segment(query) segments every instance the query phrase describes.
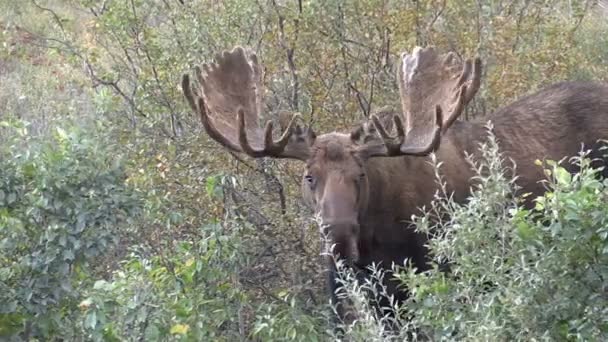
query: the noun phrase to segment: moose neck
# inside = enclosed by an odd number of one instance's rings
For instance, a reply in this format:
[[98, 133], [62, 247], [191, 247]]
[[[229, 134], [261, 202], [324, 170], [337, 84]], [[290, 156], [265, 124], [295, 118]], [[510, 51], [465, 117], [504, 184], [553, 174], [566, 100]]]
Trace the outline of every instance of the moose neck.
[[[427, 252], [424, 247], [425, 236], [414, 231], [411, 227], [411, 215], [421, 215], [423, 205], [428, 208], [438, 187], [434, 167], [430, 157], [405, 156], [393, 158], [373, 158], [367, 164], [367, 170], [370, 193], [367, 209], [358, 218], [361, 226], [359, 246], [362, 263], [367, 264], [381, 262], [389, 268], [392, 262], [401, 264], [406, 257], [410, 260], [421, 270], [427, 267]], [[481, 123], [456, 122], [458, 130], [449, 131], [443, 136], [441, 146], [436, 152], [438, 161], [443, 163], [440, 172], [447, 185], [448, 191], [453, 193], [455, 201], [464, 201], [469, 193], [469, 181], [472, 174], [470, 166], [465, 158], [465, 152], [473, 152], [476, 145], [474, 137], [484, 128]]]
[[[413, 214], [421, 214], [420, 207], [429, 205], [438, 186], [434, 168], [430, 157], [405, 156], [394, 158], [378, 158], [372, 159], [368, 162], [367, 169], [369, 179], [370, 193], [369, 203], [366, 214], [362, 221], [373, 222], [382, 222], [383, 226], [402, 225], [410, 221]], [[456, 200], [463, 200], [468, 195], [469, 180], [472, 175], [471, 168], [465, 158], [465, 152], [472, 153], [477, 142], [470, 137], [477, 137], [483, 128], [482, 123], [455, 122], [453, 129], [448, 130], [442, 138], [441, 146], [435, 153], [438, 161], [443, 163], [440, 172], [448, 187], [448, 191], [453, 191]]]

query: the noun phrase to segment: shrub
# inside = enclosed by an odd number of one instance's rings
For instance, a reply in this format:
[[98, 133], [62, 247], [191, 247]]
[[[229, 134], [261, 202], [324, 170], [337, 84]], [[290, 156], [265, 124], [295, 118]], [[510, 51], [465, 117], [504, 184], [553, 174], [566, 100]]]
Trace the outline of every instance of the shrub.
[[[606, 340], [608, 336], [608, 298], [606, 290], [608, 270], [608, 181], [597, 177], [601, 169], [593, 168], [585, 151], [570, 160], [580, 168], [580, 173], [571, 176], [558, 162], [546, 161], [545, 170], [549, 192], [536, 199], [536, 207], [531, 210], [523, 209], [514, 193], [515, 187], [499, 151], [497, 143], [492, 136], [488, 142], [480, 146], [481, 159], [473, 162], [477, 183], [467, 204], [456, 204], [445, 193], [437, 198], [427, 214], [417, 219], [418, 229], [438, 235], [429, 244], [435, 260], [435, 268], [423, 275], [405, 272], [400, 275], [412, 290], [413, 296], [403, 309], [414, 316], [413, 323], [417, 334], [436, 340]], [[451, 270], [447, 274], [438, 271], [439, 265], [449, 261]]]
[[274, 301], [268, 301], [264, 303], [257, 312], [256, 319], [252, 332], [252, 337], [265, 341], [327, 341], [331, 335], [329, 330], [328, 319], [329, 308], [328, 305], [316, 305], [312, 309], [308, 309], [301, 304], [301, 300], [287, 291], [282, 291]]
[[232, 227], [232, 231], [225, 231], [220, 224], [209, 224], [199, 230], [201, 238], [196, 242], [180, 241], [175, 243], [179, 246], [169, 255], [150, 255], [149, 251], [134, 249], [130, 256], [108, 281], [99, 279], [87, 292], [87, 296], [80, 304], [83, 314], [82, 320], [84, 336], [96, 340], [165, 340], [176, 338], [199, 341], [204, 340], [238, 340], [248, 322], [247, 312], [251, 310], [248, 304], [250, 300], [237, 280], [243, 262], [242, 243], [238, 237], [238, 227]]
[[125, 182], [124, 161], [115, 157], [106, 141], [90, 138], [90, 132], [76, 131], [66, 131], [58, 127], [52, 136], [34, 137], [30, 136], [24, 123], [2, 121], [3, 129], [13, 128], [20, 135], [12, 134], [10, 141], [0, 149], [0, 256], [2, 266], [0, 270], [0, 324], [2, 336], [19, 334], [24, 337], [62, 336], [65, 325], [69, 326], [70, 303], [78, 297], [80, 283], [86, 283], [91, 262], [117, 241], [117, 232], [138, 210], [139, 202], [136, 194], [130, 190]]
[[[254, 48], [266, 66], [267, 109], [263, 119], [274, 119], [282, 108], [296, 110], [320, 132], [344, 128], [383, 105], [399, 106], [394, 70], [399, 52], [427, 43], [468, 56], [479, 55], [484, 61], [483, 86], [463, 117], [481, 116], [548, 82], [566, 79], [605, 79], [608, 73], [605, 14], [599, 13], [595, 1], [418, 1], [392, 2], [372, 0], [351, 3], [302, 1], [125, 1], [51, 0], [31, 2], [0, 1], [0, 107], [7, 113], [30, 121], [29, 132], [56, 132], [51, 145], [58, 145], [56, 125], [67, 116], [109, 120], [112, 128], [99, 130], [96, 139], [79, 135], [88, 145], [77, 157], [73, 149], [40, 170], [40, 156], [56, 153], [43, 139], [6, 143], [0, 161], [3, 188], [27, 183], [25, 192], [34, 194], [40, 183], [55, 179], [59, 184], [44, 195], [50, 198], [79, 181], [99, 178], [95, 170], [109, 170], [109, 153], [129, 159], [128, 167], [107, 178], [118, 187], [106, 199], [132, 188], [145, 194], [143, 214], [126, 227], [120, 214], [116, 216], [122, 242], [116, 254], [100, 258], [118, 236], [101, 227], [101, 235], [83, 234], [82, 239], [98, 241], [97, 258], [77, 250], [68, 272], [71, 289], [53, 288], [59, 298], [35, 305], [47, 314], [34, 314], [23, 306], [22, 281], [39, 277], [19, 261], [60, 242], [40, 240], [43, 235], [8, 222], [40, 210], [30, 197], [7, 193], [6, 198], [20, 205], [2, 218], [2, 237], [16, 246], [1, 250], [2, 306], [7, 312], [0, 317], [4, 333], [70, 339], [69, 335], [94, 339], [135, 337], [241, 339], [335, 339], [319, 311], [326, 302], [322, 264], [318, 255], [318, 233], [308, 225], [308, 214], [299, 198], [299, 175], [294, 163], [246, 160], [229, 154], [202, 132], [199, 118], [190, 114], [179, 88], [179, 76], [223, 49], [239, 44]], [[410, 277], [406, 271], [402, 277], [418, 291], [411, 302], [399, 310], [417, 313], [412, 321], [392, 320], [370, 311], [364, 297], [379, 289], [371, 283], [356, 284], [345, 274], [345, 295], [352, 297], [362, 319], [343, 329], [353, 339], [400, 339], [426, 335], [477, 339], [497, 323], [496, 336], [510, 336], [534, 315], [531, 303], [517, 320], [515, 307], [510, 311], [486, 303], [501, 285], [510, 297], [518, 288], [511, 271], [531, 277], [514, 266], [515, 255], [524, 256], [527, 264], [545, 254], [554, 241], [543, 236], [541, 247], [527, 253], [513, 231], [539, 239], [537, 221], [552, 225], [544, 206], [532, 211], [517, 209], [509, 178], [484, 181], [469, 205], [457, 205], [448, 200], [437, 200], [441, 213], [457, 213], [454, 219], [434, 225], [421, 218], [419, 224], [449, 229], [433, 241], [438, 263], [446, 260], [440, 249], [450, 247], [456, 276], [435, 272]], [[182, 272], [188, 272], [190, 259], [209, 271], [197, 271], [197, 282], [182, 284]], [[236, 220], [254, 227], [221, 233], [212, 223], [219, 218], [226, 228]], [[451, 293], [483, 306], [485, 311], [449, 302]], [[564, 315], [560, 328], [575, 337], [575, 325]], [[174, 303], [185, 301], [194, 297], [193, 311], [174, 309]], [[58, 169], [67, 159], [74, 169], [86, 169], [75, 176]], [[52, 211], [67, 226], [79, 216]], [[217, 288], [216, 279], [232, 279], [235, 289]], [[29, 163], [46, 174], [26, 178]], [[522, 330], [521, 335], [533, 336], [540, 323]], [[466, 292], [464, 286], [475, 277], [475, 293]], [[130, 212], [128, 199], [125, 208], [116, 202], [112, 210]], [[202, 249], [201, 238], [219, 242]], [[555, 247], [556, 259], [571, 252]], [[107, 147], [109, 141], [120, 141], [120, 150]], [[226, 254], [225, 245], [239, 251], [239, 255]], [[499, 228], [506, 237], [490, 240]], [[384, 321], [397, 326], [396, 331], [386, 330]], [[201, 260], [201, 249], [215, 257]], [[175, 293], [175, 285], [187, 288], [187, 292]], [[73, 312], [80, 302], [84, 316]], [[54, 273], [60, 262], [50, 261]], [[527, 237], [532, 247], [541, 243]], [[497, 265], [484, 271], [496, 259]], [[220, 302], [224, 311], [216, 312]]]

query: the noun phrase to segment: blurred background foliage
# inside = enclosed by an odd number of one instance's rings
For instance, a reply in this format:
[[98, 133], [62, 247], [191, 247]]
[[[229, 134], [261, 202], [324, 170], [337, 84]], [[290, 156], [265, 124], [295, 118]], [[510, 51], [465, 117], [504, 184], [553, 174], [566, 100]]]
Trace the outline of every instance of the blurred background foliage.
[[485, 63], [481, 90], [463, 115], [467, 119], [482, 116], [553, 81], [580, 79], [606, 80], [608, 73], [608, 15], [605, 2], [593, 0], [429, 1], [177, 0], [0, 0], [0, 173], [0, 273], [1, 288], [0, 335], [16, 339], [122, 340], [126, 339], [321, 340], [329, 338], [321, 245], [317, 229], [299, 195], [300, 165], [289, 161], [253, 160], [227, 152], [205, 135], [198, 120], [187, 108], [179, 86], [181, 76], [225, 49], [244, 44], [257, 52], [266, 68], [266, 119], [276, 120], [281, 109], [299, 111], [317, 132], [348, 129], [384, 105], [399, 106], [394, 71], [399, 54], [418, 45], [431, 45], [469, 57], [479, 55]]

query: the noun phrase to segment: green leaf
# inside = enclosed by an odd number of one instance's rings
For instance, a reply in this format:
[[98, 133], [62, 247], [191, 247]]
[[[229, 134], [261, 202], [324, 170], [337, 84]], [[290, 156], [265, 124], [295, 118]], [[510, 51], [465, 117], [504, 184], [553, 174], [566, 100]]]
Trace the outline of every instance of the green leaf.
[[565, 168], [561, 167], [556, 167], [554, 171], [555, 177], [557, 181], [557, 183], [562, 185], [566, 185], [571, 183], [572, 176], [570, 172], [568, 172]]
[[36, 174], [36, 167], [34, 163], [32, 161], [31, 163], [27, 163], [22, 167], [22, 171], [25, 176], [29, 178], [33, 178]]
[[13, 300], [0, 307], [0, 314], [7, 314], [15, 312], [16, 308], [17, 308], [18, 302], [15, 300]]
[[73, 261], [75, 257], [73, 251], [69, 249], [65, 249], [63, 252], [63, 260], [72, 261]]
[[63, 277], [60, 282], [61, 289], [65, 291], [67, 293], [71, 293], [73, 289], [72, 286], [70, 277]]
[[56, 127], [56, 132], [58, 137], [63, 140], [67, 140], [68, 138], [68, 136], [66, 132], [62, 128], [58, 127]]
[[93, 310], [88, 313], [85, 319], [85, 323], [84, 324], [85, 328], [88, 328], [93, 330], [96, 328], [97, 322], [96, 311]]
[[77, 223], [76, 221], [75, 231], [76, 233], [80, 233], [83, 232], [86, 226], [86, 218], [87, 214], [85, 213], [79, 213], [77, 217]]
[[518, 222], [516, 226], [517, 228], [517, 232], [519, 236], [522, 240], [528, 240], [534, 236], [534, 233], [531, 226], [526, 222], [520, 222], [522, 221]]
[[206, 187], [205, 187], [207, 195], [211, 197], [213, 197], [215, 194], [218, 183], [218, 176], [209, 176], [211, 177], [207, 177], [206, 182]]
[[8, 337], [13, 334], [18, 333], [21, 328], [22, 330], [23, 324], [26, 318], [24, 315], [17, 313], [10, 313], [8, 314], [4, 314], [0, 315], [0, 337]]
[[160, 335], [161, 333], [159, 329], [156, 325], [152, 324], [153, 325], [148, 326], [145, 331], [145, 340], [153, 341], [157, 341], [160, 340]]

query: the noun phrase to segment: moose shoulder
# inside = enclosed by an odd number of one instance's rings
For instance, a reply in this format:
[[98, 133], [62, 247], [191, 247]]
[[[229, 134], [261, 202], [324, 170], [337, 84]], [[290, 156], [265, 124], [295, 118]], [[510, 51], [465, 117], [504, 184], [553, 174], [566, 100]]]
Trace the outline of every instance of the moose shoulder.
[[[428, 269], [424, 237], [413, 231], [408, 222], [421, 206], [430, 204], [436, 188], [433, 167], [426, 156], [434, 151], [443, 165], [444, 177], [456, 200], [465, 201], [469, 193], [471, 172], [464, 153], [475, 153], [478, 143], [486, 138], [485, 120], [492, 119], [495, 134], [504, 153], [516, 162], [521, 190], [538, 194], [544, 189], [538, 182], [543, 176], [541, 170], [533, 164], [534, 160], [546, 158], [557, 160], [575, 154], [583, 143], [588, 147], [597, 149], [597, 139], [608, 138], [608, 85], [592, 83], [563, 83], [551, 86], [499, 110], [482, 121], [468, 122], [459, 121], [458, 117], [475, 95], [480, 85], [481, 63], [479, 59], [464, 61], [452, 53], [441, 55], [432, 48], [415, 48], [412, 54], [402, 54], [397, 74], [403, 115], [388, 115], [392, 122], [373, 115], [372, 121], [348, 133], [334, 132], [318, 135], [309, 127], [300, 126], [297, 114], [285, 121], [283, 132], [276, 139], [270, 120], [262, 130], [258, 122], [263, 105], [262, 68], [254, 54], [247, 54], [242, 47], [216, 56], [216, 61], [195, 70], [199, 88], [194, 93], [188, 75], [184, 76], [182, 83], [185, 96], [193, 111], [199, 115], [208, 135], [226, 148], [253, 157], [291, 158], [305, 162], [302, 184], [303, 196], [322, 220], [322, 226], [335, 246], [334, 252], [348, 264], [364, 267], [374, 262], [390, 269], [392, 263], [402, 264], [407, 258], [419, 270]], [[406, 292], [396, 290], [395, 283], [388, 281], [389, 289], [401, 299]], [[330, 289], [335, 289], [334, 272], [330, 272]], [[335, 269], [332, 259], [328, 258], [330, 271]]]

